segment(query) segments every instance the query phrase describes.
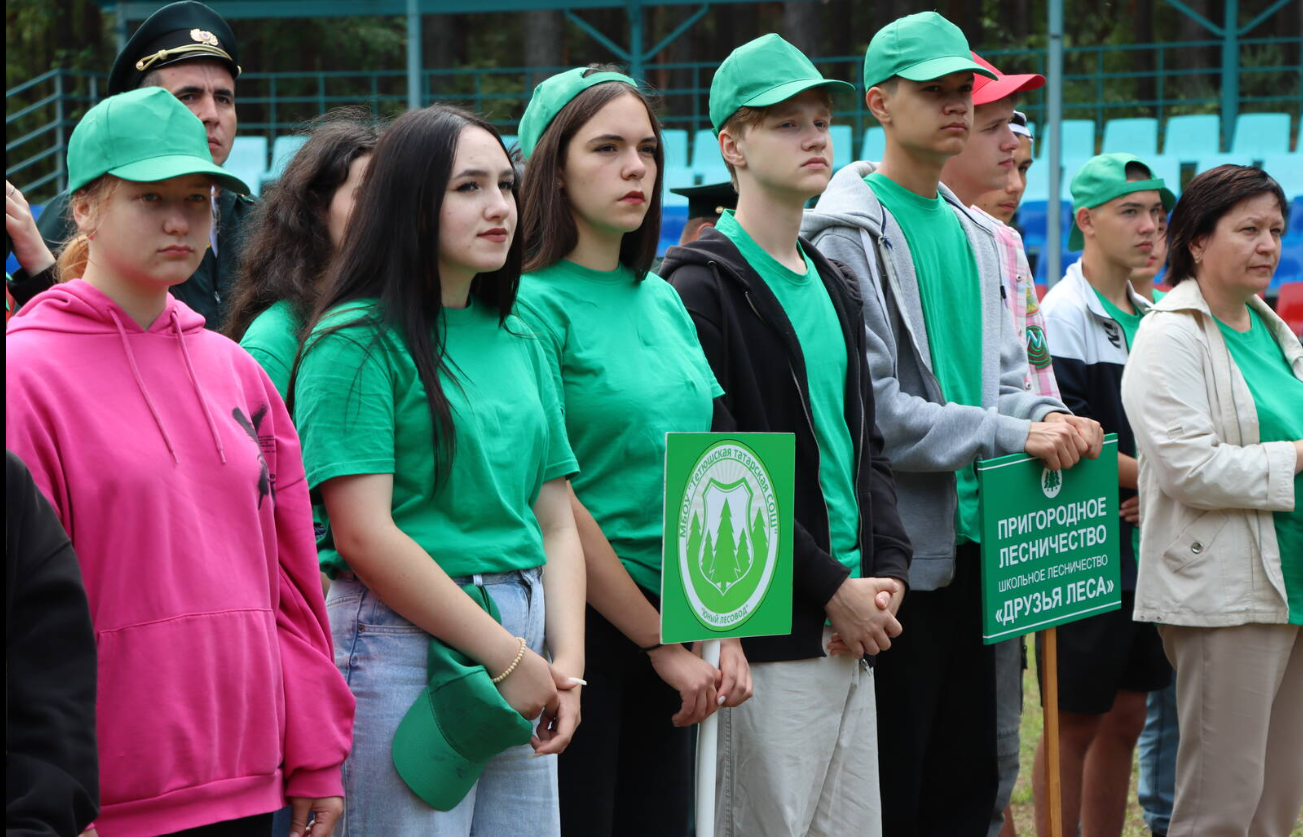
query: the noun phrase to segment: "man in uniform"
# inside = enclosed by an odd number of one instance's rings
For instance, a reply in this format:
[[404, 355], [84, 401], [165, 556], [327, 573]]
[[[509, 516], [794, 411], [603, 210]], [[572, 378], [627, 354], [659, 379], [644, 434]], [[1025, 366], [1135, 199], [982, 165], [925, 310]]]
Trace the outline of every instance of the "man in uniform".
[[676, 188], [669, 191], [688, 199], [688, 217], [678, 243], [682, 246], [697, 240], [705, 229], [714, 227], [725, 210], [737, 210], [737, 193], [729, 180], [718, 183]]
[[[202, 121], [207, 131], [209, 150], [216, 165], [225, 163], [236, 136], [235, 80], [240, 74], [237, 45], [229, 24], [208, 6], [193, 0], [183, 0], [160, 8], [140, 26], [114, 61], [108, 83], [109, 96], [143, 87], [158, 86], [169, 90]], [[241, 244], [241, 229], [254, 204], [251, 199], [215, 188], [212, 201], [217, 219], [204, 260], [189, 280], [172, 288], [172, 294], [205, 317], [207, 328], [217, 329], [221, 324], [224, 300], [235, 277]], [[36, 224], [50, 251], [57, 252], [74, 231], [67, 207], [70, 196], [65, 191], [47, 203]], [[54, 264], [31, 264], [14, 276], [10, 288], [20, 304], [55, 282]]]

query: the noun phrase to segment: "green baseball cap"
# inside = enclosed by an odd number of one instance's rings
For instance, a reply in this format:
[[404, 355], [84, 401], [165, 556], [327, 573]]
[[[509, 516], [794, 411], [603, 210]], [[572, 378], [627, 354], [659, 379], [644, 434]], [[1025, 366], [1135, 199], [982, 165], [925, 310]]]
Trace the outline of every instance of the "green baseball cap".
[[563, 108], [581, 92], [602, 83], [623, 83], [635, 88], [637, 84], [632, 78], [622, 73], [606, 71], [597, 71], [585, 76], [590, 70], [584, 66], [552, 76], [537, 85], [519, 124], [518, 141], [522, 154], [526, 158], [531, 156], [543, 133]]
[[998, 75], [974, 60], [966, 38], [958, 27], [936, 12], [922, 12], [899, 18], [878, 31], [871, 40], [865, 56], [863, 79], [866, 90], [895, 76], [899, 76], [912, 81], [929, 81], [955, 72], [968, 71], [997, 80]]
[[[1084, 236], [1076, 220], [1080, 208], [1094, 208], [1123, 195], [1139, 191], [1154, 190], [1159, 192], [1164, 209], [1169, 213], [1176, 202], [1175, 195], [1166, 187], [1163, 179], [1153, 177], [1151, 167], [1135, 155], [1124, 153], [1099, 154], [1086, 162], [1071, 180], [1070, 190], [1073, 200], [1073, 224], [1068, 243], [1069, 250], [1080, 251], [1084, 246]], [[1143, 166], [1150, 175], [1150, 180], [1127, 181], [1126, 168], [1131, 162]]]
[[204, 126], [201, 121], [167, 90], [157, 87], [148, 87], [109, 97], [89, 110], [75, 128], [69, 141], [67, 163], [69, 192], [75, 192], [105, 174], [136, 182], [154, 182], [191, 174], [209, 175], [224, 188], [242, 194], [249, 194], [249, 188], [242, 180], [213, 163]]
[[[529, 743], [534, 725], [508, 704], [483, 666], [437, 639], [431, 639], [427, 652], [428, 684], [401, 721], [393, 739], [391, 753], [397, 772], [414, 793], [436, 810], [449, 811], [458, 805], [477, 781], [488, 761], [508, 748]], [[492, 598], [482, 586], [468, 584], [462, 589], [500, 623], [501, 617]]]
[[784, 101], [808, 89], [819, 86], [855, 88], [846, 82], [824, 78], [809, 59], [798, 49], [776, 34], [768, 34], [753, 40], [733, 50], [716, 71], [711, 84], [709, 99], [709, 115], [716, 136], [727, 121], [742, 107], [767, 107]]

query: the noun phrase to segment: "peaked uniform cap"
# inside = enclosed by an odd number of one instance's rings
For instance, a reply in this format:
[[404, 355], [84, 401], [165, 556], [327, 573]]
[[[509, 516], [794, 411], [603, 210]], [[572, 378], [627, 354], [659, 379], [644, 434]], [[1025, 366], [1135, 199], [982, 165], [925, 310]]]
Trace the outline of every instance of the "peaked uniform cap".
[[191, 174], [208, 175], [224, 188], [240, 194], [248, 194], [249, 188], [242, 180], [213, 163], [205, 129], [201, 121], [167, 90], [150, 86], [110, 97], [91, 108], [80, 121], [70, 137], [67, 157], [68, 189], [75, 192], [105, 174], [136, 182], [154, 182]]
[[782, 102], [810, 88], [821, 86], [854, 90], [853, 86], [845, 82], [824, 78], [807, 56], [776, 34], [771, 33], [751, 41], [735, 49], [718, 68], [712, 80], [709, 99], [709, 112], [714, 133], [718, 134], [725, 123], [742, 107], [767, 107]]
[[[1164, 209], [1170, 212], [1176, 202], [1175, 195], [1167, 188], [1164, 179], [1153, 177], [1152, 168], [1136, 155], [1124, 153], [1099, 154], [1086, 162], [1072, 179], [1070, 189], [1073, 200], [1073, 225], [1069, 239], [1069, 250], [1078, 251], [1084, 247], [1084, 236], [1076, 220], [1079, 210], [1083, 208], [1094, 208], [1121, 196], [1139, 191], [1155, 190], [1159, 192]], [[1151, 175], [1148, 179], [1133, 181], [1127, 179], [1126, 169], [1129, 164], [1139, 164]]]
[[997, 74], [973, 60], [967, 39], [959, 28], [936, 12], [922, 12], [897, 19], [877, 32], [872, 39], [865, 55], [863, 80], [866, 90], [896, 76], [915, 81], [929, 81], [956, 72], [967, 71], [993, 79], [997, 79]]
[[109, 95], [115, 95], [138, 88], [146, 75], [156, 69], [187, 60], [203, 59], [216, 60], [228, 68], [234, 80], [241, 74], [238, 47], [234, 34], [226, 20], [211, 8], [194, 0], [182, 0], [162, 7], [143, 22], [117, 56], [110, 72], [107, 89]]

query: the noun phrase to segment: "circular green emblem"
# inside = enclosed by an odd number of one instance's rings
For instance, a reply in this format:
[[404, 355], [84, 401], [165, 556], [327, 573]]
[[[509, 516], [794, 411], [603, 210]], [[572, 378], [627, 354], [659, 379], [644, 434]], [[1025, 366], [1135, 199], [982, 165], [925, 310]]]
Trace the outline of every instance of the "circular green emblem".
[[685, 594], [696, 618], [709, 629], [723, 631], [737, 627], [754, 614], [768, 591], [774, 575], [779, 541], [777, 501], [768, 471], [751, 449], [736, 441], [720, 441], [706, 450], [693, 466], [679, 510], [678, 556]]

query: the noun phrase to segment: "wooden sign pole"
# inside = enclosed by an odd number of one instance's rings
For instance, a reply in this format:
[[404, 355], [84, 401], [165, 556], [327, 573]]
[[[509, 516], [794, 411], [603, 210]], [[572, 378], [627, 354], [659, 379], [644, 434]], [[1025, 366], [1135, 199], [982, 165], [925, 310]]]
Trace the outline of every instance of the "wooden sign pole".
[[1050, 830], [1051, 837], [1062, 837], [1061, 777], [1059, 747], [1059, 710], [1057, 664], [1057, 628], [1051, 627], [1044, 631], [1043, 661], [1045, 668], [1043, 675], [1045, 687], [1044, 733], [1046, 746], [1047, 784]]

